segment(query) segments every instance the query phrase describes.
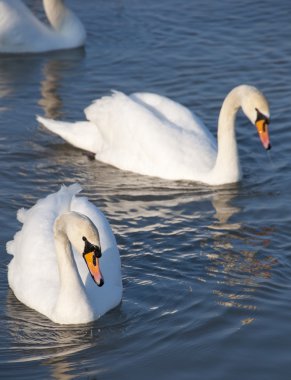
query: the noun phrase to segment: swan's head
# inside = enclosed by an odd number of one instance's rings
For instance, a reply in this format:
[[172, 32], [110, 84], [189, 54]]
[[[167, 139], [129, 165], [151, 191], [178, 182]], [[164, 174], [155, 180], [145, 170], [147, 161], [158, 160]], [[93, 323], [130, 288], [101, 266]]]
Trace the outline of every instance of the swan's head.
[[240, 87], [242, 91], [241, 96], [241, 103], [242, 109], [245, 114], [249, 119], [256, 127], [262, 144], [266, 150], [269, 150], [271, 147], [268, 128], [270, 121], [270, 115], [269, 106], [267, 101], [263, 94], [257, 89], [254, 87], [245, 85]]
[[97, 229], [91, 220], [85, 215], [75, 212], [68, 212], [58, 217], [55, 223], [55, 235], [58, 236], [58, 233], [66, 235], [69, 240], [74, 247], [83, 257], [86, 263], [92, 278], [97, 285], [101, 287], [105, 283], [100, 268], [99, 259], [101, 256], [101, 248], [99, 234]]
[[100, 270], [99, 263], [99, 259], [101, 256], [101, 249], [100, 244], [98, 245], [92, 244], [84, 235], [82, 238], [85, 244], [83, 253], [83, 257], [86, 263], [93, 280], [94, 280], [97, 285], [101, 287], [104, 283], [104, 281]]

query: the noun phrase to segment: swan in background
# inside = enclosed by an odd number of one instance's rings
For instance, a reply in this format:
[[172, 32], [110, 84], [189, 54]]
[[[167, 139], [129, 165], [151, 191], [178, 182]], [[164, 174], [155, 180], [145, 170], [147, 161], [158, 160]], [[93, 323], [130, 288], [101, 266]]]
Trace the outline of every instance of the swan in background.
[[105, 96], [95, 102], [85, 109], [86, 121], [71, 123], [51, 120], [38, 116], [37, 120], [48, 129], [61, 137], [76, 147], [95, 153], [96, 159], [122, 169], [146, 175], [154, 176], [172, 180], [189, 180], [201, 182], [212, 185], [218, 185], [237, 182], [241, 179], [241, 173], [235, 131], [235, 121], [237, 112], [241, 108], [250, 121], [256, 126], [262, 143], [265, 149], [270, 149], [270, 145], [268, 129], [269, 121], [269, 111], [268, 102], [260, 91], [254, 87], [247, 85], [240, 85], [232, 90], [225, 98], [219, 116], [217, 138], [217, 145], [214, 137], [197, 116], [180, 104], [160, 95], [148, 93], [135, 93], [129, 96], [119, 92], [115, 92], [110, 96]]
[[7, 250], [13, 257], [8, 267], [8, 282], [15, 295], [21, 302], [43, 314], [56, 323], [67, 324], [87, 323], [96, 319], [120, 303], [122, 294], [122, 283], [119, 253], [113, 233], [104, 215], [91, 203], [84, 197], [75, 196], [82, 189], [77, 183], [68, 187], [63, 186], [59, 191], [40, 200], [29, 210], [20, 209], [17, 214], [18, 220], [23, 223], [21, 230], [16, 233], [13, 240], [7, 243]]
[[65, 6], [64, 0], [43, 0], [43, 4], [46, 15], [50, 23], [51, 27], [39, 21], [21, 0], [0, 0], [0, 53], [37, 53], [55, 50], [75, 48], [84, 45], [86, 37], [86, 32], [81, 22], [73, 12]]

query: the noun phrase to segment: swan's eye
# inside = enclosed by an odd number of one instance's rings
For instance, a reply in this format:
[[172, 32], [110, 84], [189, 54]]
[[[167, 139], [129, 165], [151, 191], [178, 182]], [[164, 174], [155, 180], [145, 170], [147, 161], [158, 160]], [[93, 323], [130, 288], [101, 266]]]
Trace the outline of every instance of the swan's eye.
[[94, 252], [94, 256], [98, 257], [97, 258], [101, 257], [101, 251], [100, 247], [97, 246], [89, 242], [85, 236], [83, 236], [82, 239], [85, 243], [85, 245], [83, 255], [90, 252]]
[[256, 108], [255, 109], [257, 113], [256, 124], [259, 121], [264, 121], [263, 125], [264, 131], [266, 128], [266, 126], [270, 124], [270, 122], [269, 118], [262, 113]]

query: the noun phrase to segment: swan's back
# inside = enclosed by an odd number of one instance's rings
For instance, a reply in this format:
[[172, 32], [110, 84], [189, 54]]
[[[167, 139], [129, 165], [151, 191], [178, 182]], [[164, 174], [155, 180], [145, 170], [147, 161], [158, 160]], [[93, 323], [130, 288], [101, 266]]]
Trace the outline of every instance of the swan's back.
[[189, 130], [194, 131], [198, 134], [204, 134], [206, 130], [203, 123], [201, 119], [194, 114], [187, 108], [180, 103], [176, 102], [171, 99], [164, 96], [153, 93], [146, 93], [134, 93], [129, 97], [133, 100], [150, 111], [162, 120], [167, 121], [185, 130]]
[[191, 179], [196, 170], [200, 172], [209, 171], [214, 162], [216, 155], [216, 147], [215, 140], [199, 119], [184, 107], [173, 101], [159, 95], [144, 93], [138, 93], [128, 96], [119, 92], [115, 92], [110, 96], [106, 96], [96, 101], [84, 110], [88, 120], [97, 126], [99, 133], [99, 143], [96, 154], [96, 158], [125, 170], [130, 170], [139, 173], [171, 179]]

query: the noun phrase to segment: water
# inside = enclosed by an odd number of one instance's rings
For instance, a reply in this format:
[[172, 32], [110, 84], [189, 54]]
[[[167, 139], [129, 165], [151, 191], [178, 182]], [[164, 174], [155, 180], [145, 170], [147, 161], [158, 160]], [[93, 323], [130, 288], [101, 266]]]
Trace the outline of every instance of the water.
[[[208, 1], [200, 0], [120, 1], [72, 0], [69, 5], [78, 12], [88, 31], [88, 40], [85, 50], [30, 56], [0, 56], [0, 142], [1, 204], [0, 223], [1, 260], [0, 295], [0, 377], [4, 379], [167, 379], [192, 380], [289, 379], [291, 368], [290, 356], [291, 332], [291, 233], [290, 171], [291, 131], [289, 118], [291, 99], [290, 73], [291, 69], [291, 1]], [[83, 118], [83, 109], [94, 99], [116, 89], [129, 93], [135, 91], [153, 91], [173, 98], [196, 112], [215, 134], [218, 114], [223, 98], [231, 88], [240, 83], [256, 84], [266, 95], [271, 105], [271, 140], [273, 147], [269, 155], [263, 151], [255, 130], [244, 117], [239, 117], [237, 123], [239, 147], [244, 176], [242, 183], [214, 188], [194, 183], [166, 181], [125, 172], [95, 161], [90, 161], [86, 155], [42, 129], [35, 120], [36, 114], [72, 121]], [[57, 190], [62, 183], [69, 184], [77, 181], [82, 184], [85, 193], [107, 216], [115, 233], [121, 254], [124, 291], [122, 305], [90, 325], [69, 327], [56, 326], [44, 317], [22, 305], [14, 296], [7, 284], [7, 265], [10, 259], [5, 250], [5, 244], [19, 228], [15, 215], [18, 208], [32, 206], [37, 199]], [[29, 5], [42, 17], [39, 1], [29, 0]]]

